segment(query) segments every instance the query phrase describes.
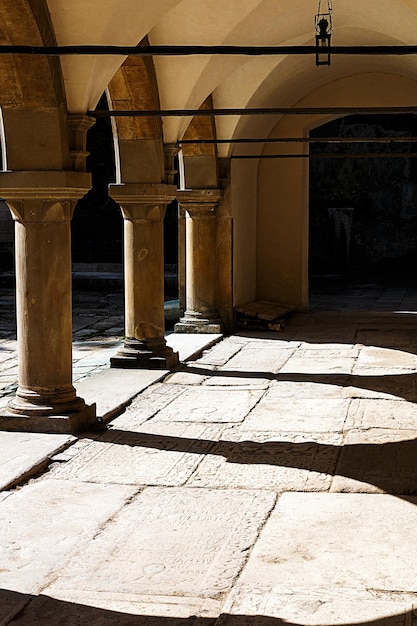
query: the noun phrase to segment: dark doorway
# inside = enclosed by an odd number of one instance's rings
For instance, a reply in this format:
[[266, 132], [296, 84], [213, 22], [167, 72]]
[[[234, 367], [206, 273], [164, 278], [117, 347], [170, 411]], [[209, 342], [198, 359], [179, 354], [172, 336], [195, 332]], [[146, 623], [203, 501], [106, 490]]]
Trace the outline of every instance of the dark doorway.
[[[72, 256], [74, 264], [123, 264], [123, 220], [119, 206], [109, 195], [108, 185], [115, 181], [115, 160], [112, 129], [110, 117], [99, 117], [87, 133], [87, 149], [89, 153], [87, 160], [87, 170], [92, 176], [92, 188], [76, 205], [72, 221]], [[104, 93], [96, 108], [102, 110], [108, 110], [107, 98]]]
[[[377, 284], [412, 286], [417, 284], [415, 269], [417, 258], [417, 159], [410, 155], [417, 152], [417, 145], [411, 141], [394, 143], [392, 139], [417, 137], [417, 115], [385, 115], [349, 116], [326, 124], [311, 132], [311, 138], [362, 139], [361, 143], [310, 143], [310, 154], [327, 153], [335, 158], [310, 158], [310, 214], [309, 239], [310, 295], [323, 288], [341, 290], [347, 285], [372, 283]], [[374, 143], [367, 138], [391, 139], [389, 143]], [[386, 158], [372, 157], [372, 154], [388, 154]], [[393, 158], [389, 154], [405, 155]]]
[[[72, 222], [72, 253], [74, 286], [78, 288], [123, 289], [123, 220], [120, 207], [109, 195], [109, 184], [116, 181], [116, 169], [112, 127], [110, 117], [99, 117], [87, 133], [87, 170], [92, 176], [92, 188], [76, 205]], [[167, 207], [164, 224], [165, 284], [165, 300], [178, 299], [178, 204], [175, 200]], [[100, 110], [108, 110], [107, 95], [103, 94], [96, 108]]]

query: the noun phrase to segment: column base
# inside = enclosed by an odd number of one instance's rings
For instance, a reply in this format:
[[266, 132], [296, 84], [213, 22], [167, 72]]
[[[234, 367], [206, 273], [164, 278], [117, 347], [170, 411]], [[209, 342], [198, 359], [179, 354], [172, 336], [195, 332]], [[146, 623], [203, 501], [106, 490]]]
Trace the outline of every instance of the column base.
[[61, 415], [45, 415], [33, 413], [29, 415], [16, 413], [15, 409], [9, 406], [0, 413], [0, 431], [28, 432], [35, 433], [66, 434], [70, 434], [75, 435], [81, 432], [85, 432], [92, 429], [98, 425], [96, 414], [96, 404], [88, 405], [84, 404], [83, 408], [75, 412]]
[[14, 398], [9, 403], [0, 413], [0, 430], [9, 431], [49, 433], [74, 434], [91, 429], [98, 425], [96, 414], [96, 404], [86, 405], [83, 399], [76, 396], [74, 386], [70, 385], [62, 389], [57, 390], [39, 389], [32, 389], [24, 387], [19, 387]]
[[215, 319], [215, 320], [206, 319], [192, 316], [189, 317], [185, 316], [174, 326], [174, 332], [179, 333], [214, 334], [222, 334], [222, 326], [219, 320]]
[[110, 362], [112, 368], [137, 369], [165, 369], [170, 370], [176, 367], [179, 363], [179, 357], [178, 352], [174, 352], [170, 347], [166, 345], [165, 339], [158, 338], [157, 340], [142, 341], [131, 338], [124, 341], [124, 347], [119, 351], [115, 357], [111, 357]]

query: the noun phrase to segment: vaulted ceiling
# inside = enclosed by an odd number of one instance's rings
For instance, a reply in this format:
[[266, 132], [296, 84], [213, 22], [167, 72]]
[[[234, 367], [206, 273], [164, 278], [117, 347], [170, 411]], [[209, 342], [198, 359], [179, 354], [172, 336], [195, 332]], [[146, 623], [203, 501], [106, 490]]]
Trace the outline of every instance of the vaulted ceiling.
[[[317, 0], [151, 0], [100, 0], [37, 0], [6, 0], [1, 11], [7, 15], [1, 28], [3, 41], [39, 45], [40, 41], [65, 45], [90, 44], [135, 46], [147, 36], [151, 45], [222, 45], [308, 45], [314, 42], [314, 17], [317, 11]], [[154, 57], [161, 109], [199, 108], [211, 93], [215, 107], [278, 106], [293, 106], [309, 93], [324, 85], [355, 74], [374, 73], [396, 74], [414, 79], [417, 75], [417, 56], [333, 56], [331, 67], [316, 67], [312, 56], [274, 56], [264, 57], [228, 56]], [[333, 0], [334, 45], [417, 44], [417, 0], [380, 0], [373, 2], [358, 0]], [[101, 95], [125, 59], [119, 56], [66, 56], [61, 58], [63, 82], [68, 109], [71, 113], [83, 113], [95, 107]], [[165, 142], [173, 142], [182, 136], [189, 120], [182, 118], [168, 118], [163, 121]], [[233, 134], [240, 123], [238, 118], [218, 119], [218, 133], [227, 136]], [[39, 58], [31, 74], [33, 85], [38, 72], [54, 73], [54, 65]], [[31, 93], [38, 97], [36, 88], [32, 87]], [[19, 93], [10, 95], [10, 99], [19, 97]]]

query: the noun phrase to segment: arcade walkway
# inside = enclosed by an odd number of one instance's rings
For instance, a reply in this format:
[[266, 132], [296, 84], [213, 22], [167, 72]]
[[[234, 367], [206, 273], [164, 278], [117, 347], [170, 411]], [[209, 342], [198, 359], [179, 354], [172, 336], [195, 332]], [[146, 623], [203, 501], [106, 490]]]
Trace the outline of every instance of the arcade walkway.
[[[116, 305], [106, 324], [103, 311], [112, 311], [110, 297], [106, 308], [96, 295], [76, 300], [74, 368], [76, 383], [88, 385], [108, 412], [121, 401], [124, 386], [135, 396], [120, 415], [109, 421], [107, 429], [76, 438], [60, 435], [0, 433], [0, 624], [18, 626], [78, 626], [86, 624], [120, 626], [329, 626], [334, 625], [417, 626], [417, 291], [368, 287], [366, 291], [353, 289], [338, 299], [335, 312], [326, 311], [331, 295], [313, 296], [311, 312], [293, 315], [282, 332], [237, 334], [219, 341], [219, 337], [208, 338], [214, 344], [173, 373], [125, 372], [107, 370], [108, 354], [114, 351], [122, 325]], [[3, 402], [15, 384], [12, 330], [3, 325], [0, 346]]]

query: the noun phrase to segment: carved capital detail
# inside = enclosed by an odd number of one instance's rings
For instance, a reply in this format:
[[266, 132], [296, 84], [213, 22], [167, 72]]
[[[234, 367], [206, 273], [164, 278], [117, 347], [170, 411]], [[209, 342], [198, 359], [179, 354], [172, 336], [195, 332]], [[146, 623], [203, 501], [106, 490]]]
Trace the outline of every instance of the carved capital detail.
[[87, 141], [87, 132], [95, 123], [95, 118], [81, 114], [72, 114], [68, 116], [69, 139], [70, 153], [73, 164], [73, 170], [80, 172], [86, 172], [86, 159], [89, 154], [86, 149]]
[[16, 221], [23, 222], [55, 222], [70, 221], [73, 207], [78, 199], [86, 193], [90, 187], [90, 175], [76, 172], [32, 171], [0, 172], [0, 196], [6, 201]]
[[218, 206], [224, 194], [223, 190], [219, 189], [196, 189], [192, 190], [177, 191], [177, 198], [180, 204], [181, 208], [185, 210], [193, 219], [201, 217], [201, 218], [214, 217], [216, 209]]
[[163, 184], [130, 183], [119, 185], [110, 185], [110, 189], [111, 197], [120, 205], [124, 219], [131, 221], [146, 220], [158, 221], [164, 218], [167, 205], [175, 199], [176, 195], [176, 186]]

